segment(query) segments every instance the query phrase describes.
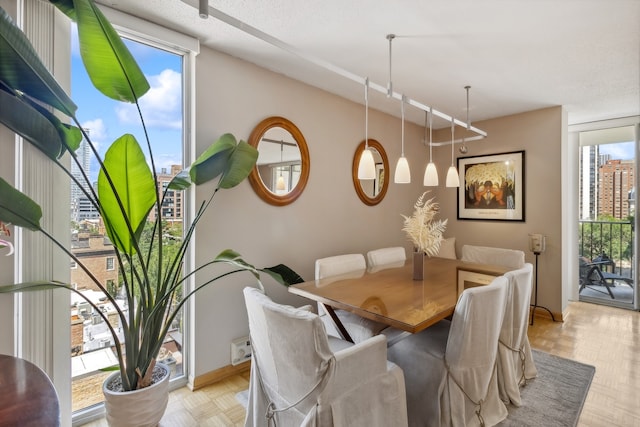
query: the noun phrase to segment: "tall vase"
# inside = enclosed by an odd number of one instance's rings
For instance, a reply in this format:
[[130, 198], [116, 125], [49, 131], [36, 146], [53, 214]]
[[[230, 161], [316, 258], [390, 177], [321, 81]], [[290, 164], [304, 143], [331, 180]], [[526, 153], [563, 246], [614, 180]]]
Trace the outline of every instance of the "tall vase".
[[414, 250], [413, 255], [413, 280], [423, 280], [424, 256], [425, 256], [424, 251]]

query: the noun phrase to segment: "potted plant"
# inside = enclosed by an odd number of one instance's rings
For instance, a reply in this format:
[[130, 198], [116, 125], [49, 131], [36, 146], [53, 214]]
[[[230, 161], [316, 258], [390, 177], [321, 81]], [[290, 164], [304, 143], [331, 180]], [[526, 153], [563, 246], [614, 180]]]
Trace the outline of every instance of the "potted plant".
[[424, 192], [416, 201], [413, 214], [409, 217], [401, 214], [404, 219], [404, 225], [402, 229], [414, 246], [413, 259], [414, 268], [413, 273], [414, 280], [423, 280], [423, 269], [424, 255], [433, 256], [437, 255], [443, 238], [442, 236], [446, 228], [448, 220], [435, 220], [435, 217], [439, 210], [439, 204], [433, 200], [436, 198], [424, 199], [428, 192]]
[[[128, 308], [126, 312], [116, 303], [113, 289], [98, 280], [74, 253], [40, 225], [41, 209], [34, 201], [0, 178], [0, 223], [9, 224], [44, 234], [84, 270], [117, 311], [118, 321], [124, 336], [122, 340], [103, 312], [90, 299], [84, 298], [105, 321], [113, 337], [122, 391], [137, 394], [152, 383], [157, 357], [169, 328], [181, 307], [198, 290], [231, 273], [249, 271], [260, 284], [260, 272], [266, 273], [282, 283], [280, 275], [268, 269], [258, 269], [247, 263], [234, 251], [226, 250], [194, 271], [182, 274], [183, 260], [197, 224], [219, 190], [235, 187], [248, 176], [258, 158], [257, 149], [229, 134], [221, 135], [190, 167], [173, 178], [167, 189], [159, 189], [150, 142], [147, 137], [150, 167], [141, 146], [133, 135], [124, 135], [113, 142], [102, 158], [76, 118], [76, 106], [44, 66], [30, 43], [4, 10], [0, 7], [0, 122], [35, 146], [65, 172], [84, 192], [102, 218], [107, 234], [115, 249], [117, 264]], [[92, 0], [57, 0], [51, 2], [77, 23], [83, 61], [94, 86], [107, 97], [136, 104], [149, 88], [146, 78], [116, 32]], [[200, 205], [177, 250], [169, 253], [164, 249], [162, 227], [160, 209], [167, 190], [179, 191], [217, 179], [217, 185], [208, 199]], [[74, 152], [84, 137], [100, 165], [97, 190], [78, 181], [60, 159], [68, 153], [72, 161], [78, 163]], [[186, 278], [203, 269], [220, 263], [231, 265], [231, 271], [226, 270], [199, 284], [181, 299], [179, 293]], [[62, 288], [84, 295], [66, 283], [50, 280], [0, 286], [0, 292], [18, 292]], [[144, 421], [125, 420], [130, 425], [155, 425], [165, 410], [153, 410], [158, 420]], [[72, 124], [66, 124], [53, 114], [53, 110], [68, 117]], [[165, 406], [168, 391], [166, 387], [162, 398]], [[144, 128], [144, 118], [140, 112], [140, 121]], [[85, 173], [83, 179], [92, 184]]]

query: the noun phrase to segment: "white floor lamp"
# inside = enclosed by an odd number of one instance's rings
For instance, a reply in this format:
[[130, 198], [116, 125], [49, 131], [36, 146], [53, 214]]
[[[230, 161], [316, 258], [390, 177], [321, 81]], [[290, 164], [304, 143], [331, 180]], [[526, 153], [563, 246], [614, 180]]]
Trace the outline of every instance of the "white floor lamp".
[[553, 321], [556, 322], [553, 313], [547, 308], [543, 306], [539, 306], [537, 302], [538, 298], [538, 257], [541, 253], [545, 251], [546, 243], [546, 236], [539, 234], [529, 234], [529, 245], [530, 251], [534, 252], [535, 258], [535, 271], [534, 294], [534, 303], [529, 305], [534, 308], [532, 309], [531, 316], [530, 325], [534, 325], [534, 319], [536, 308], [540, 308], [544, 309], [549, 312]]

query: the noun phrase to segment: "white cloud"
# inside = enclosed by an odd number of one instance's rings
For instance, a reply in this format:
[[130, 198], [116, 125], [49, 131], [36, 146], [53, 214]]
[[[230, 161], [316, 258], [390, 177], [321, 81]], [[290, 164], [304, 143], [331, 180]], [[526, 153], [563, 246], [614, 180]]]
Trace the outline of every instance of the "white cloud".
[[[150, 127], [156, 127], [176, 129], [180, 129], [182, 125], [182, 83], [181, 74], [167, 68], [157, 75], [147, 77], [151, 87], [149, 91], [140, 99], [140, 105], [146, 125]], [[116, 113], [120, 121], [126, 123], [138, 123], [138, 114], [134, 105], [130, 104], [122, 104], [116, 108]]]
[[108, 136], [106, 126], [102, 118], [98, 118], [93, 120], [89, 120], [82, 123], [83, 128], [89, 131], [89, 136], [91, 140], [96, 146], [105, 141]]

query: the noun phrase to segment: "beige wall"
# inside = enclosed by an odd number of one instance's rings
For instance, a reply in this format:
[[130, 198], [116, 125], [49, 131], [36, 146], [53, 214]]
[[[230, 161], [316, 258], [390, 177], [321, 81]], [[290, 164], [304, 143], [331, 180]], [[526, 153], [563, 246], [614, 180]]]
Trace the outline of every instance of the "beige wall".
[[[306, 279], [313, 279], [315, 259], [336, 254], [366, 251], [383, 246], [402, 245], [409, 251], [410, 247], [402, 231], [402, 214], [409, 215], [416, 198], [423, 192], [422, 177], [429, 152], [420, 142], [423, 136], [422, 127], [408, 123], [405, 132], [405, 151], [411, 166], [413, 183], [408, 185], [391, 184], [385, 199], [375, 207], [366, 206], [356, 197], [351, 178], [352, 155], [363, 136], [364, 111], [362, 106], [204, 47], [197, 59], [196, 84], [196, 126], [197, 154], [224, 132], [230, 132], [240, 139], [247, 139], [253, 127], [268, 116], [282, 115], [297, 125], [305, 137], [309, 148], [311, 163], [309, 182], [305, 191], [297, 201], [287, 207], [274, 207], [260, 200], [246, 181], [233, 190], [220, 192], [197, 231], [196, 265], [225, 248], [234, 248], [258, 268], [285, 263]], [[539, 303], [547, 305], [555, 312], [561, 310], [560, 265], [560, 176], [561, 108], [552, 108], [474, 124], [490, 133], [486, 140], [469, 144], [468, 156], [526, 149], [526, 222], [456, 221], [456, 190], [439, 187], [433, 191], [442, 208], [442, 216], [450, 219], [446, 235], [457, 236], [458, 248], [465, 243], [524, 249], [530, 262], [534, 259], [527, 249], [527, 234], [531, 232], [547, 234], [547, 251], [540, 257], [540, 286]], [[213, 285], [199, 294], [195, 302], [195, 377], [230, 364], [230, 340], [249, 334], [241, 288], [254, 283], [251, 275], [243, 274]], [[379, 141], [386, 149], [393, 173], [400, 150], [400, 119], [371, 110], [369, 136]], [[302, 305], [305, 301], [287, 293], [286, 289], [265, 278], [266, 293], [279, 302]], [[450, 151], [445, 147], [433, 149], [443, 182], [446, 167], [450, 164]], [[198, 190], [198, 202], [208, 195], [209, 187]]]

